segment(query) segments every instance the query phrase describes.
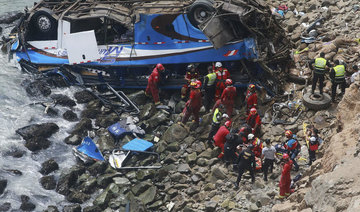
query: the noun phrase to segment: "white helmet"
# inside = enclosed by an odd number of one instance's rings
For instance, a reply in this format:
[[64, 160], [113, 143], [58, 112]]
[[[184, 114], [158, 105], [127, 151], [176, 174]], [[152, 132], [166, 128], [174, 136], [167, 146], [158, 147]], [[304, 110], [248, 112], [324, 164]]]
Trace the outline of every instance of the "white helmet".
[[316, 140], [316, 138], [315, 137], [311, 137], [310, 140], [311, 142], [315, 142]]
[[222, 67], [222, 63], [220, 62], [216, 62], [215, 65], [215, 67], [219, 68]]
[[254, 138], [254, 134], [248, 134], [248, 140], [252, 140]]

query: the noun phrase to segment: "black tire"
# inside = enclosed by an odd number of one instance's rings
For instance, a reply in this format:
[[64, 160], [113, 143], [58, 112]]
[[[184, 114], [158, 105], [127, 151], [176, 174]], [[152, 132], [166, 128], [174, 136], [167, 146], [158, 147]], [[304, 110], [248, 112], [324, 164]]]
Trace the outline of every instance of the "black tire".
[[50, 13], [46, 11], [40, 10], [35, 13], [31, 18], [31, 23], [34, 28], [35, 32], [34, 33], [36, 38], [44, 40], [53, 40], [57, 39], [57, 21], [56, 19], [52, 17]]
[[198, 0], [194, 2], [189, 9], [188, 13], [187, 13], [190, 23], [197, 28], [199, 28], [198, 25], [204, 22], [210, 18], [214, 13], [215, 12], [215, 8], [213, 7], [214, 1], [210, 0]]
[[316, 94], [312, 94], [309, 92], [303, 95], [303, 104], [308, 108], [315, 111], [319, 110], [323, 110], [328, 108], [331, 104], [331, 97], [327, 94], [325, 93], [321, 95], [321, 94], [314, 93]]

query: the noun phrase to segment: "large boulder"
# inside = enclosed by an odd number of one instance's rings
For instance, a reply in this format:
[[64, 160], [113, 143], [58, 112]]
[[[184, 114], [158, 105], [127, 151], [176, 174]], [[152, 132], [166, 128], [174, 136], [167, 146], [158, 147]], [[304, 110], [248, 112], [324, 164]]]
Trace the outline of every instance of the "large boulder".
[[78, 121], [78, 119], [77, 114], [70, 110], [68, 110], [63, 114], [63, 118], [68, 121], [73, 122]]
[[113, 150], [115, 147], [115, 140], [113, 136], [106, 130], [101, 134], [99, 138], [96, 142], [100, 151], [103, 152], [106, 150]]
[[161, 124], [169, 120], [168, 116], [170, 115], [166, 112], [162, 110], [159, 111], [149, 119], [147, 120], [147, 124], [148, 123], [150, 128], [154, 129], [155, 128]]
[[53, 94], [52, 96], [51, 94], [51, 98], [56, 102], [56, 104], [67, 107], [72, 107], [76, 106], [76, 102], [67, 96], [62, 94]]
[[81, 205], [79, 204], [73, 204], [75, 205], [70, 205], [64, 206], [63, 211], [64, 212], [81, 212], [82, 210]]
[[1, 179], [0, 177], [0, 195], [4, 193], [5, 189], [7, 186], [7, 180], [5, 179]]
[[82, 118], [84, 119], [81, 119], [79, 123], [74, 127], [72, 132], [71, 133], [72, 135], [77, 134], [81, 136], [85, 136], [87, 135], [87, 131], [92, 129], [92, 124], [91, 119], [87, 118]]
[[22, 202], [20, 206], [20, 209], [23, 211], [33, 211], [36, 207], [36, 205], [34, 203], [30, 202], [30, 197], [29, 197], [25, 195], [21, 195], [21, 202]]
[[179, 124], [173, 124], [171, 127], [166, 130], [162, 138], [163, 141], [164, 139], [167, 143], [180, 142], [187, 137], [189, 133], [187, 129], [181, 125]]
[[27, 140], [31, 138], [36, 138], [40, 137], [44, 138], [48, 138], [58, 131], [59, 129], [59, 127], [54, 123], [45, 123], [41, 124], [35, 124], [24, 127], [17, 130], [16, 131], [19, 135], [23, 137], [23, 139]]
[[40, 179], [40, 183], [44, 189], [48, 190], [52, 190], [56, 188], [56, 181], [54, 175], [49, 175], [51, 176], [44, 176], [41, 178]]
[[155, 186], [151, 186], [151, 187], [141, 194], [140, 193], [139, 197], [145, 205], [153, 202], [155, 199], [157, 192], [157, 188]]
[[59, 169], [59, 166], [57, 162], [53, 159], [50, 159], [46, 161], [41, 164], [41, 168], [40, 173], [44, 175], [47, 175], [52, 172]]
[[50, 95], [51, 93], [51, 89], [47, 82], [39, 80], [32, 82], [25, 82], [21, 83], [24, 84], [25, 88], [26, 91], [28, 95], [36, 97], [38, 96], [42, 96], [46, 97]]
[[96, 206], [101, 207], [99, 208], [105, 209], [109, 202], [112, 197], [111, 191], [110, 193], [108, 190], [104, 190], [99, 196], [97, 196], [93, 202], [93, 205]]
[[74, 95], [74, 97], [79, 104], [87, 103], [95, 99], [95, 98], [89, 91], [85, 90], [77, 92]]
[[85, 172], [85, 168], [83, 166], [77, 165], [68, 170], [65, 170], [60, 176], [56, 189], [57, 192], [64, 195], [68, 195], [70, 193], [70, 189], [76, 182], [79, 176]]
[[129, 96], [128, 94], [128, 98], [136, 104], [138, 105], [142, 105], [146, 104], [147, 98], [144, 91], [142, 90], [140, 90], [140, 91], [132, 93]]
[[25, 147], [29, 149], [31, 151], [37, 151], [42, 149], [46, 149], [50, 146], [51, 142], [47, 139], [43, 137], [32, 137], [34, 138], [27, 139], [25, 143]]
[[92, 197], [88, 194], [86, 194], [82, 192], [75, 190], [71, 192], [70, 193], [70, 194], [66, 196], [66, 198], [69, 202], [82, 204], [83, 203], [90, 199]]

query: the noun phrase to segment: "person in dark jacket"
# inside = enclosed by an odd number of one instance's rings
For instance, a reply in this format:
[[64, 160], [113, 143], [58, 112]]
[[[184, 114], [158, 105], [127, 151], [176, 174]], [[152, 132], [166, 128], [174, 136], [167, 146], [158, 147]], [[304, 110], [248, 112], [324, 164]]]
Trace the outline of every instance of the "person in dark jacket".
[[237, 189], [239, 188], [239, 184], [241, 180], [241, 178], [244, 172], [247, 170], [249, 171], [252, 179], [252, 183], [256, 182], [255, 181], [255, 178], [254, 171], [256, 167], [255, 158], [255, 156], [253, 152], [252, 153], [253, 147], [253, 146], [251, 143], [246, 149], [241, 152], [236, 162], [238, 165], [238, 175], [237, 180], [238, 181], [234, 182], [235, 189]]
[[232, 129], [228, 135], [226, 137], [226, 141], [224, 147], [224, 158], [226, 167], [231, 164], [234, 164], [237, 158], [236, 150], [238, 145], [240, 145], [243, 143], [238, 134], [237, 133], [238, 129]]
[[330, 72], [330, 78], [332, 82], [332, 93], [331, 98], [332, 96], [332, 102], [336, 102], [335, 101], [337, 86], [340, 85], [341, 87], [341, 92], [342, 96], [345, 92], [346, 84], [345, 76], [346, 70], [346, 66], [342, 64], [340, 64], [339, 60], [335, 60], [335, 67], [332, 68]]

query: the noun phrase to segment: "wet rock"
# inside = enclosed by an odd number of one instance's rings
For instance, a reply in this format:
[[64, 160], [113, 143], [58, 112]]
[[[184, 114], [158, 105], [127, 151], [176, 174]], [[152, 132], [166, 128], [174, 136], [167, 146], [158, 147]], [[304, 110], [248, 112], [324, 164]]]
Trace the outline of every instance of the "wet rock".
[[4, 193], [4, 191], [7, 186], [7, 180], [5, 179], [1, 179], [0, 177], [0, 195]]
[[64, 212], [81, 212], [82, 210], [81, 206], [79, 205], [81, 204], [73, 204], [75, 205], [70, 205], [64, 206], [63, 211]]
[[11, 156], [15, 158], [19, 158], [24, 157], [22, 156], [26, 154], [26, 153], [25, 151], [18, 149], [13, 149], [15, 150], [10, 150], [10, 151], [5, 153], [6, 156]]
[[136, 104], [138, 105], [142, 105], [146, 104], [147, 100], [147, 96], [145, 94], [144, 90], [140, 90], [140, 91], [132, 93], [129, 96], [128, 94], [128, 98]]
[[97, 182], [96, 178], [92, 178], [88, 180], [87, 180], [84, 182], [78, 187], [79, 191], [81, 191], [87, 194], [92, 194], [97, 189], [96, 185], [97, 187]]
[[79, 176], [85, 172], [85, 168], [82, 166], [77, 165], [75, 166], [74, 166], [70, 169], [65, 171], [61, 174], [57, 184], [56, 191], [61, 194], [65, 195], [65, 196], [69, 194], [70, 190], [70, 189], [76, 182]]
[[11, 12], [7, 12], [1, 15], [0, 18], [0, 24], [10, 24], [19, 19], [20, 19], [20, 17], [24, 14], [20, 11], [13, 11]]
[[22, 202], [20, 206], [20, 209], [24, 211], [32, 211], [36, 208], [35, 203], [34, 205], [31, 201], [30, 203], [30, 197], [29, 197], [25, 195], [21, 195], [21, 202]]
[[44, 175], [47, 175], [52, 172], [59, 169], [59, 166], [57, 162], [53, 159], [50, 159], [46, 161], [41, 164], [41, 168], [40, 173]]
[[47, 82], [38, 80], [30, 83], [26, 85], [25, 84], [25, 89], [28, 95], [36, 97], [38, 96], [42, 96], [46, 97], [50, 95], [51, 93], [51, 89], [48, 84]]
[[134, 185], [131, 189], [131, 190], [134, 194], [134, 195], [138, 196], [139, 194], [144, 192], [145, 191], [154, 184], [151, 183], [151, 181], [144, 181], [146, 182], [141, 182], [137, 184]]
[[48, 206], [46, 210], [43, 211], [45, 212], [59, 212], [58, 208], [55, 206]]
[[67, 107], [72, 107], [76, 106], [76, 102], [67, 96], [62, 94], [53, 94], [52, 96], [51, 94], [51, 98], [56, 102], [56, 104]]
[[48, 138], [58, 131], [59, 129], [59, 127], [54, 123], [46, 123], [42, 124], [35, 124], [24, 127], [17, 130], [16, 131], [19, 135], [23, 137], [23, 139], [27, 140], [33, 138], [37, 138], [41, 137], [44, 138]]
[[70, 110], [68, 110], [63, 114], [63, 118], [68, 121], [73, 122], [78, 121], [78, 119], [77, 114]]
[[131, 183], [127, 178], [121, 177], [114, 177], [113, 179], [114, 183], [120, 187], [130, 186], [131, 184]]
[[208, 212], [214, 212], [217, 206], [217, 202], [209, 201], [207, 202], [205, 202], [205, 211]]
[[89, 167], [87, 168], [89, 169], [87, 169], [89, 173], [93, 176], [97, 176], [104, 173], [107, 167], [108, 167], [108, 163], [104, 161], [98, 161], [96, 162]]
[[155, 197], [157, 193], [157, 188], [155, 186], [151, 186], [151, 187], [141, 194], [140, 193], [139, 197], [145, 205], [151, 203], [155, 200]]
[[174, 124], [168, 128], [164, 134], [162, 138], [163, 141], [164, 139], [167, 143], [180, 142], [188, 136], [188, 130], [179, 124]]
[[56, 188], [56, 181], [54, 176], [52, 175], [48, 176], [44, 176], [40, 178], [40, 183], [44, 189], [48, 190], [52, 190]]
[[7, 202], [6, 202], [1, 205], [0, 206], [0, 211], [2, 212], [9, 211], [11, 208], [11, 203]]
[[150, 118], [147, 120], [147, 124], [148, 123], [150, 128], [153, 129], [160, 125], [161, 124], [169, 120], [168, 116], [169, 114], [164, 112], [162, 109], [161, 111], [159, 111]]
[[35, 138], [30, 138], [25, 141], [25, 147], [27, 148], [31, 151], [37, 151], [42, 149], [46, 149], [50, 146], [51, 142], [47, 139], [42, 137], [33, 137]]
[[83, 118], [83, 120], [82, 118], [78, 124], [76, 124], [76, 125], [71, 133], [72, 135], [77, 134], [81, 136], [85, 136], [87, 135], [87, 131], [91, 130], [92, 128], [92, 123], [90, 119], [88, 118]]
[[69, 202], [82, 204], [83, 203], [90, 199], [91, 197], [91, 196], [82, 192], [74, 191], [73, 191], [68, 195], [67, 194], [66, 198]]
[[14, 175], [21, 176], [23, 173], [21, 171], [14, 169], [4, 169], [4, 171], [6, 171], [12, 175]]
[[89, 207], [85, 207], [83, 210], [83, 212], [102, 212], [103, 210], [98, 206], [87, 206]]
[[102, 175], [97, 178], [97, 183], [100, 187], [105, 188], [111, 183], [113, 182], [113, 178], [118, 176], [121, 174], [119, 173], [112, 173], [108, 174]]
[[139, 117], [141, 120], [145, 120], [151, 117], [156, 113], [156, 109], [154, 105], [155, 104], [149, 103], [145, 105], [144, 106], [141, 111], [139, 115]]
[[177, 170], [179, 171], [177, 172], [184, 173], [189, 173], [191, 170], [188, 164], [181, 164], [179, 165]]
[[113, 150], [115, 147], [115, 140], [113, 136], [107, 131], [106, 131], [101, 134], [99, 139], [96, 142], [100, 151], [103, 152], [107, 150]]
[[89, 91], [85, 90], [77, 92], [74, 95], [74, 97], [79, 104], [87, 103], [95, 99], [96, 99]]
[[76, 134], [72, 135], [71, 135], [65, 138], [64, 142], [67, 144], [72, 145], [77, 145], [81, 144], [82, 140], [82, 137]]
[[116, 113], [110, 113], [112, 114], [101, 115], [97, 116], [95, 123], [95, 125], [101, 127], [106, 128], [111, 125], [119, 121], [120, 119]]
[[105, 209], [107, 205], [112, 197], [111, 193], [107, 190], [104, 190], [100, 195], [96, 197], [97, 198], [93, 201], [93, 205], [102, 208], [100, 209]]

